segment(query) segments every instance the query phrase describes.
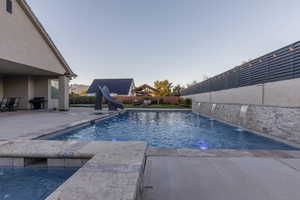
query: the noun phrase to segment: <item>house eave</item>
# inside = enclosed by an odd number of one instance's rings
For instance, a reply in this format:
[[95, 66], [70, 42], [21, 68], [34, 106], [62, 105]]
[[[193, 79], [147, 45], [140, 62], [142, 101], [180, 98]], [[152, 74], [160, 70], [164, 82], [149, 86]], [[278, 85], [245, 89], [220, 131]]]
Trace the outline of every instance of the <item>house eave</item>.
[[26, 1], [27, 0], [17, 0], [18, 3], [25, 13], [29, 18], [35, 27], [39, 32], [48, 45], [55, 55], [66, 71], [66, 73], [69, 77], [74, 78], [78, 76], [73, 72], [68, 64], [58, 49], [55, 45], [53, 41], [40, 22], [33, 12], [32, 10]]

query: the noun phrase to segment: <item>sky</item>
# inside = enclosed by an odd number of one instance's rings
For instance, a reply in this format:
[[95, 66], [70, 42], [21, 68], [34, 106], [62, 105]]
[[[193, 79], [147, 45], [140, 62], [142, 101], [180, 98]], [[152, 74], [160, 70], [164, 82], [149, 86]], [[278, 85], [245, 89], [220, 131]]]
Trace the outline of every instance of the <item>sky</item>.
[[151, 85], [154, 81], [167, 79], [175, 84], [185, 85], [194, 81], [202, 81], [205, 76], [211, 77], [239, 65], [243, 62], [260, 56], [294, 42], [300, 40], [300, 14], [299, 10], [300, 0], [26, 0], [29, 4], [73, 70], [79, 76], [71, 82], [89, 85], [94, 78], [134, 78], [136, 85], [147, 83]]

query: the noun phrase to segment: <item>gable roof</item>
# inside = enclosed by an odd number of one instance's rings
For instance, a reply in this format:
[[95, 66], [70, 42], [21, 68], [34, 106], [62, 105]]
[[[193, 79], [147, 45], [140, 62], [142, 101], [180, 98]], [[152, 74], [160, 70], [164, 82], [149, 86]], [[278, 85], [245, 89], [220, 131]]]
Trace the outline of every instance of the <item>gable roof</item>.
[[95, 79], [90, 86], [88, 90], [88, 93], [96, 93], [96, 90], [98, 86], [102, 86], [100, 87], [106, 86], [109, 88], [110, 92], [110, 93], [114, 93], [120, 95], [128, 95], [130, 91], [131, 86], [134, 82], [134, 80], [132, 79]]
[[152, 87], [147, 84], [144, 84], [140, 86], [135, 88], [134, 91], [141, 91], [145, 89], [149, 89], [155, 92], [155, 91], [159, 91], [157, 90], [156, 89]]
[[68, 64], [60, 52], [57, 48], [52, 40], [38, 19], [35, 15], [26, 1], [27, 0], [17, 0], [18, 3], [33, 24], [42, 36], [43, 38], [49, 46], [51, 50], [52, 50], [59, 61], [63, 66], [66, 71], [65, 75], [69, 76], [70, 77], [76, 77], [77, 75], [73, 72]]

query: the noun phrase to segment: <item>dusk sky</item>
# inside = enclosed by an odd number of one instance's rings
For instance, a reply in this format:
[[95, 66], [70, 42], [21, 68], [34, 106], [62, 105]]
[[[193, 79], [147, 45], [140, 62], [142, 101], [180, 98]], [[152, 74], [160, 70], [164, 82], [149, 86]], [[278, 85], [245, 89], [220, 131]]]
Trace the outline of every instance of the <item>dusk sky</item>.
[[137, 85], [145, 83], [151, 84], [156, 80], [162, 80], [167, 79], [177, 84], [187, 84], [194, 80], [201, 81], [204, 75], [213, 76], [240, 64], [244, 61], [255, 58], [283, 46], [300, 40], [299, 12], [300, 0], [27, 0], [34, 12], [38, 17], [73, 70], [79, 77], [72, 83], [90, 84], [94, 78], [134, 78]]

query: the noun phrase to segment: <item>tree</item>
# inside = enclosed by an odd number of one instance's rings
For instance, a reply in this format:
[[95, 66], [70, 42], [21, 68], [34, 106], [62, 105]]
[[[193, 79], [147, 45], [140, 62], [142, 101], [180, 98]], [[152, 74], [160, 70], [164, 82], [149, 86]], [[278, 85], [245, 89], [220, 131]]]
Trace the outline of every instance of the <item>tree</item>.
[[185, 88], [183, 87], [179, 84], [177, 85], [174, 87], [173, 86], [172, 92], [172, 96], [181, 96], [181, 91]]
[[167, 96], [171, 95], [172, 89], [172, 83], [171, 83], [167, 80], [163, 80], [165, 81], [158, 81], [154, 82], [154, 88], [158, 91], [154, 94], [156, 94], [156, 96]]
[[81, 90], [79, 93], [80, 96], [82, 96], [86, 94], [87, 94], [87, 90]]

